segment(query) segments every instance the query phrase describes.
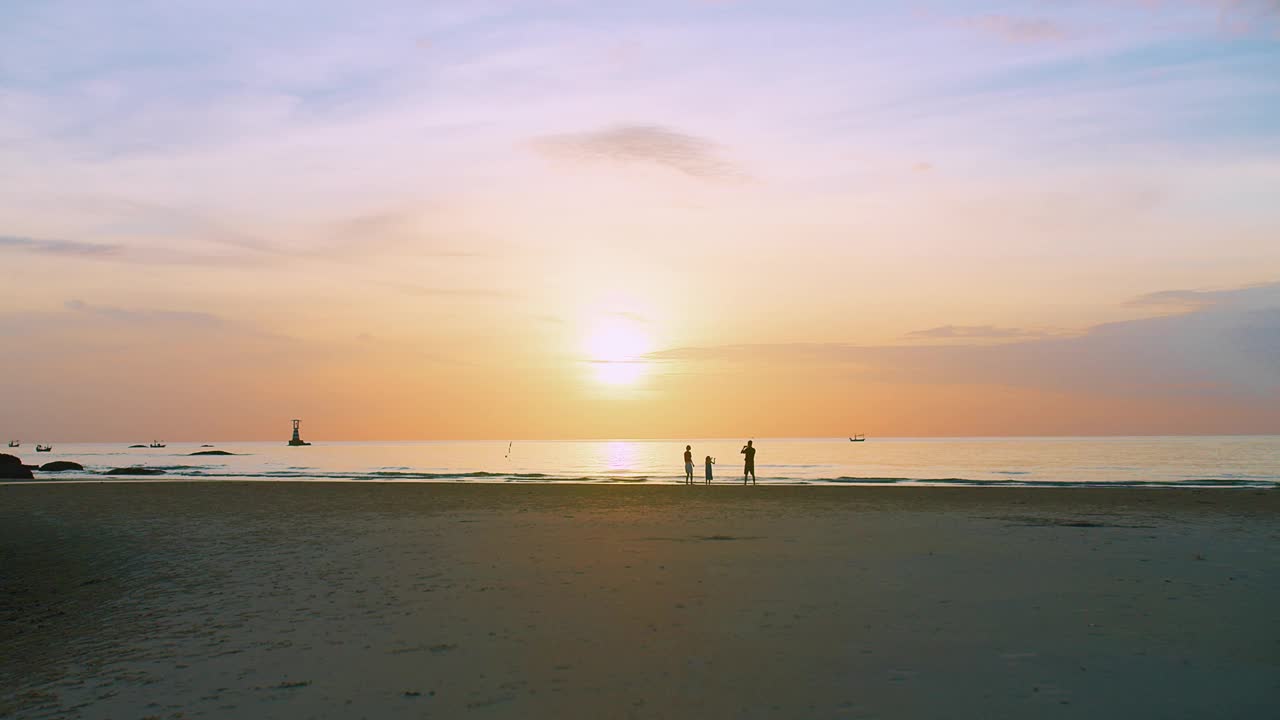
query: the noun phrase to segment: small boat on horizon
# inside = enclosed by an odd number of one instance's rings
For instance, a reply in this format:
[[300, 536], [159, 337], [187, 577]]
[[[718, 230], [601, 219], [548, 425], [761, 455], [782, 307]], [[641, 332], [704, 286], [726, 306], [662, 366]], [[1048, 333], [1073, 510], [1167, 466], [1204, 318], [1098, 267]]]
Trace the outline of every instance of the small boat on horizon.
[[849, 442], [865, 442], [866, 440], [865, 434], [858, 434], [849, 438]]
[[13, 448], [21, 447], [20, 446], [20, 442], [15, 440], [12, 440], [8, 442], [8, 447]]
[[166, 445], [157, 441], [153, 441], [149, 446], [151, 448], [165, 448]]
[[37, 444], [36, 448], [36, 452], [49, 452], [52, 450], [52, 446], [41, 445]]

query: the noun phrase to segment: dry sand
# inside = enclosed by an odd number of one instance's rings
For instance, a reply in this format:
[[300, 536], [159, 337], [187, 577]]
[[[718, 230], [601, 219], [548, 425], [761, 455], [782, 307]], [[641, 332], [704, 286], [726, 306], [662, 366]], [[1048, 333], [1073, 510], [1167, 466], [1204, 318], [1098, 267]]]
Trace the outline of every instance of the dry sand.
[[1280, 702], [1280, 491], [481, 485], [334, 483], [150, 483], [0, 486], [0, 715], [17, 717], [156, 718], [642, 717], [1131, 718], [1273, 717]]

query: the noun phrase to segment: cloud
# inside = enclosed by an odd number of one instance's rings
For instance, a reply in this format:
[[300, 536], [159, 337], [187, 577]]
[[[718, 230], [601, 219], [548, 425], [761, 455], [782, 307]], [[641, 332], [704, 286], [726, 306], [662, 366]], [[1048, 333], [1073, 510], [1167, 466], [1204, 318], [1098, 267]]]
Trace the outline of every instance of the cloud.
[[434, 287], [407, 283], [386, 282], [381, 284], [386, 287], [391, 288], [408, 295], [423, 297], [442, 297], [498, 300], [516, 298], [517, 294], [507, 291], [483, 288]]
[[485, 253], [472, 250], [457, 249], [458, 243], [484, 239], [464, 236], [459, 238], [457, 233], [449, 233], [451, 239], [445, 240], [439, 229], [425, 230], [433, 227], [433, 217], [410, 211], [390, 210], [352, 216], [333, 223], [326, 242], [313, 242], [309, 247], [298, 251], [311, 255], [346, 261], [350, 256], [364, 256], [397, 250], [414, 256], [444, 259], [455, 258], [459, 259], [484, 257]]
[[8, 347], [29, 357], [55, 357], [78, 358], [87, 353], [121, 350], [148, 344], [188, 343], [207, 338], [209, 342], [231, 348], [224, 343], [231, 335], [248, 339], [282, 339], [249, 328], [228, 323], [219, 316], [203, 312], [121, 307], [95, 304], [72, 298], [56, 309], [0, 312], [0, 337], [22, 338], [22, 343], [11, 343]]
[[[59, 308], [0, 312], [0, 338], [20, 338], [21, 342], [9, 343], [6, 347], [12, 351], [6, 358], [15, 368], [22, 358], [41, 367], [60, 367], [63, 360], [69, 365], [88, 363], [80, 366], [92, 370], [94, 358], [106, 358], [108, 353], [114, 363], [125, 357], [141, 348], [153, 351], [220, 355], [226, 364], [242, 365], [259, 352], [268, 353], [287, 347], [297, 347], [299, 341], [292, 337], [259, 328], [252, 324], [206, 312], [97, 304], [76, 298], [65, 301]], [[56, 365], [40, 366], [49, 359], [57, 359]], [[208, 364], [209, 358], [202, 356], [195, 364]]]
[[1219, 27], [1232, 34], [1243, 35], [1262, 33], [1270, 34], [1274, 37], [1280, 37], [1280, 3], [1275, 0], [1210, 0], [1211, 4], [1217, 7]]
[[942, 339], [965, 338], [974, 339], [978, 338], [991, 339], [1024, 338], [1042, 337], [1046, 335], [1045, 331], [1016, 328], [1004, 328], [987, 325], [983, 326], [967, 326], [945, 325], [924, 330], [918, 330], [907, 333], [906, 337], [914, 339]]
[[720, 157], [715, 144], [709, 140], [656, 125], [624, 125], [588, 132], [544, 136], [534, 140], [534, 147], [548, 157], [575, 162], [612, 163], [624, 165], [641, 164], [654, 165], [699, 179], [710, 180], [741, 179], [746, 175], [732, 163]]
[[1127, 302], [1126, 306], [1144, 308], [1169, 308], [1183, 310], [1194, 310], [1215, 304], [1214, 293], [1191, 290], [1169, 290], [1145, 294]]
[[35, 253], [66, 256], [86, 256], [91, 257], [114, 256], [118, 254], [120, 247], [116, 245], [91, 243], [57, 239], [45, 239], [8, 235], [0, 235], [0, 249], [8, 248]]
[[992, 14], [962, 19], [958, 22], [964, 26], [1003, 40], [1016, 43], [1035, 43], [1054, 42], [1067, 39], [1072, 33], [1068, 27], [1056, 21], [1043, 18], [1025, 18]]
[[63, 304], [66, 310], [111, 321], [136, 325], [159, 326], [179, 326], [195, 328], [216, 328], [224, 325], [220, 317], [211, 314], [200, 312], [157, 310], [135, 310], [103, 305], [92, 305], [76, 298]]
[[1027, 338], [1013, 343], [871, 346], [830, 343], [773, 344], [678, 348], [650, 354], [653, 361], [761, 363], [775, 367], [826, 365], [893, 382], [931, 384], [967, 384], [1026, 387], [1061, 392], [1089, 394], [1256, 398], [1267, 393], [1280, 393], [1280, 282], [1206, 294], [1212, 301], [1190, 312], [1094, 326], [1078, 336]]
[[248, 256], [232, 254], [200, 253], [166, 247], [152, 247], [117, 244], [84, 242], [74, 240], [41, 238], [7, 235], [0, 235], [0, 251], [8, 249], [20, 252], [145, 265], [175, 265], [236, 266], [260, 262]]
[[1226, 290], [1204, 290], [1182, 289], [1162, 291], [1142, 295], [1128, 301], [1125, 306], [1141, 308], [1156, 308], [1192, 311], [1216, 307], [1225, 309], [1246, 310], [1255, 310], [1273, 307], [1280, 304], [1276, 299], [1277, 289], [1280, 283], [1264, 283]]

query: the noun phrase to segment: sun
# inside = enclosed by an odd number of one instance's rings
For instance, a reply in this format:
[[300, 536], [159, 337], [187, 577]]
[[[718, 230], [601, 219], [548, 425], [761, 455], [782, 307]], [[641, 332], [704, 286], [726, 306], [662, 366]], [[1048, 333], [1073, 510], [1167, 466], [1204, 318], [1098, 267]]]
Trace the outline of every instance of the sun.
[[589, 363], [598, 382], [608, 385], [623, 386], [636, 384], [645, 374], [647, 367], [644, 357], [651, 349], [651, 343], [640, 320], [622, 313], [613, 313], [602, 317], [593, 324], [585, 339], [584, 346]]

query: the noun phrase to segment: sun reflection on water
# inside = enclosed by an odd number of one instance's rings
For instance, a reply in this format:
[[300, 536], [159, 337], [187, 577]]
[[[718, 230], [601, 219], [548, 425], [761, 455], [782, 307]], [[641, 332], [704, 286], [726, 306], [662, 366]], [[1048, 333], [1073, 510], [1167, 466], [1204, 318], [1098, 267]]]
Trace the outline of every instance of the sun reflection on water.
[[610, 473], [617, 472], [627, 472], [636, 466], [638, 459], [638, 450], [634, 443], [625, 441], [609, 441], [605, 446], [605, 462], [607, 469]]

